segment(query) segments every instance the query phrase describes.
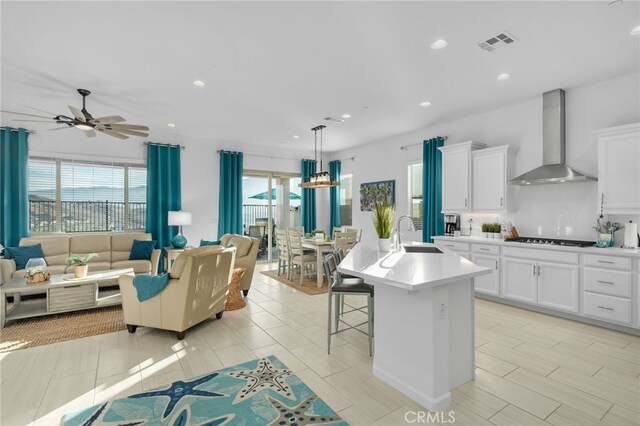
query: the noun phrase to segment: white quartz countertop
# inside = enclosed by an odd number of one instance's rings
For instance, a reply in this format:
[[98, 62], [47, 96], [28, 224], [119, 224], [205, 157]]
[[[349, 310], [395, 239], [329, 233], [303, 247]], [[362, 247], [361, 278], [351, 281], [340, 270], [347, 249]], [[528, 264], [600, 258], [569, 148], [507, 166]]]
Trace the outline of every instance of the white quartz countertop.
[[444, 236], [435, 236], [433, 240], [448, 241], [452, 241], [483, 244], [489, 244], [520, 248], [543, 249], [585, 253], [589, 254], [608, 255], [635, 257], [640, 257], [640, 249], [626, 249], [619, 247], [613, 247], [599, 248], [594, 246], [590, 247], [573, 247], [549, 245], [545, 244], [521, 243], [509, 241], [505, 241], [501, 239], [493, 239], [478, 237], [460, 236], [462, 237]]
[[[375, 285], [386, 285], [409, 291], [416, 291], [491, 273], [492, 269], [478, 266], [453, 252], [435, 253], [408, 253], [403, 250], [395, 253], [381, 253], [374, 249], [357, 244], [338, 266], [338, 271], [342, 273], [363, 278], [367, 283]], [[415, 245], [434, 246], [431, 244], [413, 244]]]

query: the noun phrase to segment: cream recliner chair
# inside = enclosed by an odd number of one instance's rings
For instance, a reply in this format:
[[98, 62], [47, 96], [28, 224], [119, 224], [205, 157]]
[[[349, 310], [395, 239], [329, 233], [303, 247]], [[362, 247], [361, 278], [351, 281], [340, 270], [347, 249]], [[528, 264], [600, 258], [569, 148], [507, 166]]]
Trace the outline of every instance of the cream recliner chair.
[[178, 340], [185, 338], [185, 331], [215, 314], [218, 319], [222, 318], [234, 266], [236, 249], [232, 248], [225, 249], [216, 245], [187, 250], [179, 255], [172, 268], [168, 285], [157, 295], [143, 302], [138, 302], [136, 289], [133, 285], [133, 275], [120, 276], [119, 283], [122, 299], [124, 320], [130, 333], [134, 333], [138, 325], [176, 331]]
[[221, 244], [225, 247], [231, 245], [237, 249], [235, 261], [235, 267], [245, 267], [246, 271], [240, 282], [239, 287], [243, 292], [244, 296], [247, 296], [251, 286], [259, 248], [260, 244], [260, 239], [235, 234], [226, 234], [221, 237]]

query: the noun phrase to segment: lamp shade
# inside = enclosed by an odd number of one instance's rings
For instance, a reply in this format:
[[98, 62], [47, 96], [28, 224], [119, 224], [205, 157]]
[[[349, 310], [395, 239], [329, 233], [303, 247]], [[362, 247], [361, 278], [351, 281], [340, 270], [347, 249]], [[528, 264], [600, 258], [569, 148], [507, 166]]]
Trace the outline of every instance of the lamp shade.
[[176, 211], [168, 211], [168, 226], [177, 226], [190, 225], [192, 222], [192, 215], [190, 212]]

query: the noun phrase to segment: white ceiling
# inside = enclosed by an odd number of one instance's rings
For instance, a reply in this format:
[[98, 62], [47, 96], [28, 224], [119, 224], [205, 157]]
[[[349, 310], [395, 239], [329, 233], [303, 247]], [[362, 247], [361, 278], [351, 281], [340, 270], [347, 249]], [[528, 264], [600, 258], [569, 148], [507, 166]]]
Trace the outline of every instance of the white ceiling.
[[[68, 116], [67, 105], [80, 105], [81, 99], [74, 90], [80, 87], [92, 90], [87, 109], [95, 116], [121, 114], [131, 123], [151, 126], [151, 140], [184, 142], [192, 138], [232, 142], [308, 148], [313, 146], [312, 126], [324, 124], [323, 117], [353, 114], [344, 124], [329, 124], [325, 134], [325, 149], [330, 151], [370, 142], [448, 120], [530, 99], [556, 87], [570, 88], [640, 70], [640, 36], [631, 36], [629, 31], [640, 24], [640, 3], [627, 1], [611, 7], [606, 2], [140, 2], [1, 2], [2, 109], [29, 112], [22, 104]], [[475, 44], [505, 29], [518, 38], [518, 42], [489, 54], [482, 51]], [[428, 45], [440, 37], [449, 41], [447, 48], [435, 52]], [[44, 130], [53, 126], [28, 122], [28, 128]], [[500, 82], [495, 78], [502, 72], [511, 73], [512, 79]], [[2, 115], [2, 125], [14, 125], [13, 116]], [[202, 89], [191, 85], [195, 78], [207, 84]], [[433, 102], [429, 109], [417, 106], [424, 99]], [[177, 124], [175, 129], [167, 128], [169, 122]], [[78, 131], [72, 137], [84, 137]]]

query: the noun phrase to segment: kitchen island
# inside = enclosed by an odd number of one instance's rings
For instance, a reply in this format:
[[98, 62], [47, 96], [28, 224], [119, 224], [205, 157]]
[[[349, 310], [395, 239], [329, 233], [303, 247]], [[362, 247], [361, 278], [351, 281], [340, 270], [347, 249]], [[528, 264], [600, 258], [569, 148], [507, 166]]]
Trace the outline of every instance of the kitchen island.
[[452, 389], [474, 378], [474, 277], [491, 273], [491, 269], [477, 266], [453, 252], [445, 250], [441, 252], [431, 244], [413, 243], [399, 252], [381, 253], [373, 249], [358, 244], [337, 267], [339, 272], [363, 278], [367, 283], [374, 285], [374, 326], [375, 346], [373, 374], [431, 411], [444, 410], [450, 403]]

